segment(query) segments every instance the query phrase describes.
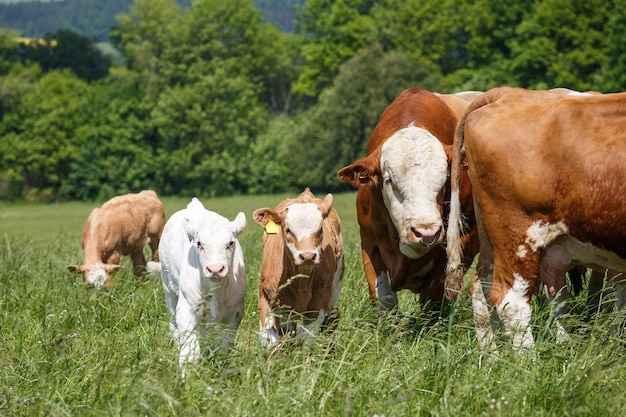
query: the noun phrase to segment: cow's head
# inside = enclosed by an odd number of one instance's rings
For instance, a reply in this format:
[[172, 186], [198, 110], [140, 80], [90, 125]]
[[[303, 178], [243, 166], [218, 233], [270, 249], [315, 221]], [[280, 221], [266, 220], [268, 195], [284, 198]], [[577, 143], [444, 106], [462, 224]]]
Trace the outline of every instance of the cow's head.
[[378, 150], [346, 167], [337, 172], [341, 180], [352, 185], [378, 187], [390, 217], [399, 235], [399, 249], [408, 258], [417, 258], [424, 255], [432, 245], [441, 243], [443, 238], [443, 203], [444, 187], [448, 173], [448, 156], [451, 146], [444, 145], [428, 131], [411, 124], [409, 127], [399, 130], [387, 140]]
[[202, 273], [205, 277], [213, 281], [218, 281], [227, 276], [232, 269], [233, 259], [237, 243], [237, 237], [244, 230], [246, 223], [245, 213], [240, 212], [232, 222], [216, 213], [206, 209], [198, 199], [194, 197], [187, 207], [183, 220], [184, 228], [191, 243], [195, 247]]
[[92, 285], [96, 288], [99, 289], [103, 287], [110, 287], [112, 280], [112, 278], [121, 267], [120, 265], [99, 263], [98, 264], [86, 265], [68, 265], [67, 269], [75, 273], [81, 273], [85, 282]]
[[[290, 204], [283, 207], [279, 205], [277, 209], [265, 208], [256, 210], [253, 214], [255, 221], [265, 229], [266, 233], [272, 233], [272, 227], [277, 227], [275, 232], [281, 234], [296, 266], [305, 270], [310, 269], [319, 264], [322, 247], [323, 231], [323, 221], [328, 215], [333, 205], [333, 196], [329, 193], [319, 204], [312, 199], [312, 194], [306, 189], [297, 200], [291, 200]], [[311, 198], [302, 198], [306, 192]]]

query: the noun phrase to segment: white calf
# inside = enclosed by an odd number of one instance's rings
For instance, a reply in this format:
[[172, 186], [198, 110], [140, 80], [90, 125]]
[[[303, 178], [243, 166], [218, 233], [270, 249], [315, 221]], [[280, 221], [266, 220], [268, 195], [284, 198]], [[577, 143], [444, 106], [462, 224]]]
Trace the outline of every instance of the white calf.
[[180, 348], [179, 364], [184, 379], [187, 365], [198, 360], [200, 356], [200, 344], [198, 338], [198, 332], [204, 336], [208, 325], [217, 326], [220, 337], [211, 348], [211, 352], [223, 346], [232, 347], [235, 333], [242, 319], [244, 308], [244, 297], [246, 289], [246, 278], [242, 250], [237, 237], [245, 227], [246, 219], [244, 213], [239, 213], [232, 222], [217, 213], [207, 210], [197, 198], [193, 198], [186, 208], [173, 214], [165, 226], [159, 247], [160, 263], [150, 262], [147, 268], [155, 275], [160, 272], [164, 290], [166, 302], [170, 312], [170, 329]]

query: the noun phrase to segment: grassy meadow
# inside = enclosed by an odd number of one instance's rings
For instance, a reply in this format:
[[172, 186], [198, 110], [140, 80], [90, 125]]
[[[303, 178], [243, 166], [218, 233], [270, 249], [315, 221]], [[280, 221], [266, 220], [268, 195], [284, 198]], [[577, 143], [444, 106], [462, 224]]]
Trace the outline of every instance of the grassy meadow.
[[[569, 341], [556, 345], [549, 307], [541, 296], [533, 302], [533, 325], [537, 343], [534, 350], [520, 355], [512, 352], [506, 340], [501, 340], [500, 355], [482, 355], [475, 342], [470, 302], [467, 296], [429, 321], [421, 316], [418, 300], [410, 293], [400, 292], [401, 311], [419, 318], [415, 325], [405, 326], [388, 317], [376, 317], [369, 303], [361, 259], [353, 193], [335, 195], [335, 204], [341, 217], [346, 248], [346, 271], [340, 305], [342, 316], [336, 333], [319, 337], [315, 346], [288, 346], [269, 352], [259, 346], [256, 298], [262, 252], [262, 229], [251, 219], [254, 208], [274, 206], [287, 195], [201, 199], [206, 207], [232, 219], [238, 211], [244, 211], [249, 223], [240, 238], [245, 254], [248, 283], [245, 316], [237, 335], [235, 348], [227, 364], [220, 367], [209, 361], [198, 364], [183, 384], [179, 377], [177, 349], [171, 339], [161, 283], [150, 276], [135, 279], [127, 257], [110, 290], [97, 291], [84, 285], [81, 278], [66, 272], [65, 265], [82, 262], [81, 231], [93, 203], [65, 203], [54, 205], [0, 204], [0, 416], [12, 416], [396, 416], [626, 416], [626, 359], [624, 337], [614, 337], [612, 323], [619, 318], [615, 313], [603, 313], [591, 321], [582, 320], [585, 294], [572, 298]], [[167, 216], [186, 206], [188, 199], [164, 198]]]

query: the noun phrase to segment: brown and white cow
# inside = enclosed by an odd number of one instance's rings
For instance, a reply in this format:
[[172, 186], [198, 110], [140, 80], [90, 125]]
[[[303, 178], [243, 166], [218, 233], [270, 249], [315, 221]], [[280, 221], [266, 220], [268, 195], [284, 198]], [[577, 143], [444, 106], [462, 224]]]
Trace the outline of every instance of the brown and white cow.
[[[421, 303], [428, 300], [441, 301], [444, 297], [444, 278], [447, 259], [445, 249], [441, 244], [443, 237], [444, 222], [447, 217], [450, 186], [448, 176], [449, 156], [452, 150], [455, 128], [467, 105], [480, 93], [468, 92], [449, 95], [437, 94], [418, 88], [411, 88], [402, 92], [384, 111], [369, 140], [367, 156], [339, 170], [338, 175], [341, 180], [358, 188], [356, 205], [360, 231], [363, 263], [371, 298], [381, 309], [392, 310], [398, 306], [397, 291], [407, 289], [420, 294]], [[468, 176], [464, 173], [461, 185], [461, 203], [466, 214], [469, 233], [462, 238], [466, 264], [470, 264], [478, 249], [478, 240], [474, 228], [471, 187]], [[456, 298], [457, 294], [447, 293], [448, 298]]]
[[258, 299], [259, 307], [260, 341], [263, 346], [274, 346], [284, 334], [289, 334], [301, 339], [317, 334], [321, 329], [335, 327], [339, 314], [336, 304], [340, 296], [344, 267], [344, 250], [339, 216], [333, 206], [333, 195], [328, 193], [323, 200], [316, 198], [307, 187], [296, 199], [287, 199], [279, 203], [275, 209], [267, 208], [258, 209], [253, 214], [254, 219], [264, 228], [262, 265]]
[[120, 269], [119, 263], [122, 256], [130, 255], [134, 268], [135, 275], [141, 274], [146, 266], [146, 262], [143, 252], [143, 248], [147, 243], [152, 251], [152, 259], [158, 262], [158, 247], [160, 238], [165, 222], [165, 214], [163, 206], [156, 193], [151, 190], [144, 190], [139, 193], [122, 195], [115, 197], [104, 203], [101, 207], [93, 209], [87, 220], [83, 230], [82, 241], [84, 252], [82, 265], [70, 265], [66, 267], [71, 271], [82, 273], [86, 282], [93, 285], [97, 288], [110, 285], [112, 276]]
[[560, 95], [544, 91], [531, 91], [505, 87], [491, 90], [474, 101], [459, 125], [452, 160], [451, 176], [453, 182], [450, 219], [447, 234], [449, 263], [447, 285], [460, 289], [462, 273], [459, 233], [461, 214], [464, 209], [460, 207], [458, 181], [466, 161], [472, 181], [480, 249], [477, 272], [470, 287], [478, 341], [481, 346], [494, 348], [491, 319], [499, 318], [516, 348], [531, 346], [534, 340], [529, 325], [531, 313], [530, 300], [542, 280], [549, 296], [554, 297], [565, 285], [565, 272], [573, 265], [580, 264], [613, 270], [612, 275], [618, 282], [618, 308], [623, 305], [626, 286], [622, 276], [626, 269], [626, 114], [626, 93], [601, 95]]

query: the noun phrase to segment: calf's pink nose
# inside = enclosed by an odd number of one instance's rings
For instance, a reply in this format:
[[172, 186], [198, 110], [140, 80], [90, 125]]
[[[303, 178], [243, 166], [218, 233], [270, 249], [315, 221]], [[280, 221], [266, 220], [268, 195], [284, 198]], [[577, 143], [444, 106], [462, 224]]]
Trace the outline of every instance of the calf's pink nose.
[[211, 264], [213, 265], [208, 265], [206, 268], [206, 275], [209, 277], [224, 277], [225, 273], [225, 266], [220, 264]]
[[317, 253], [313, 251], [306, 251], [304, 252], [300, 252], [299, 257], [301, 262], [304, 263], [315, 263], [317, 260]]

